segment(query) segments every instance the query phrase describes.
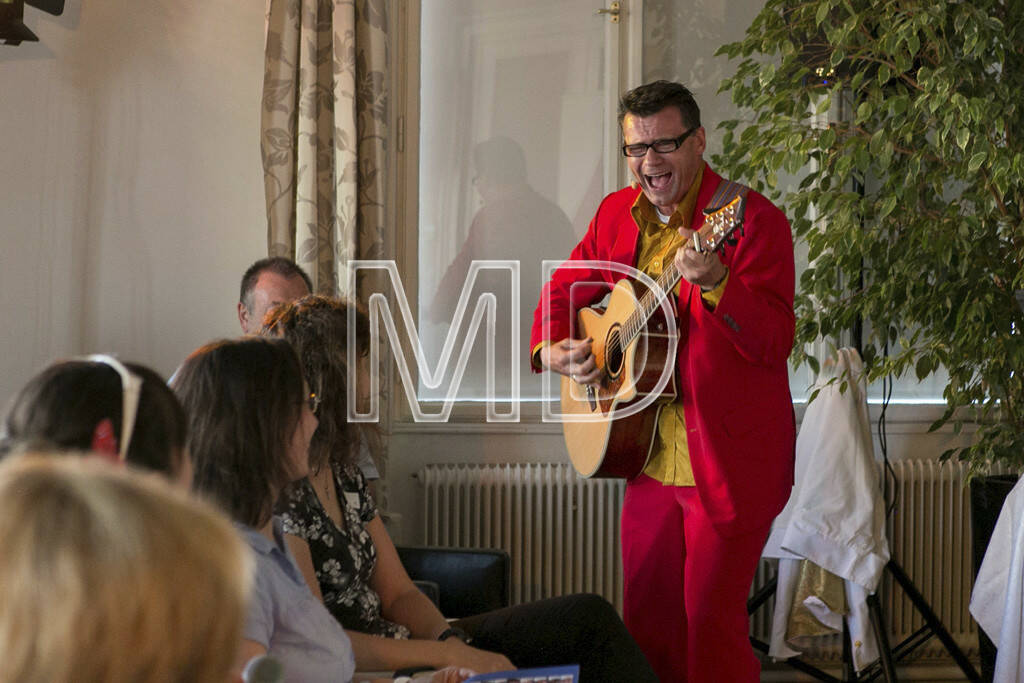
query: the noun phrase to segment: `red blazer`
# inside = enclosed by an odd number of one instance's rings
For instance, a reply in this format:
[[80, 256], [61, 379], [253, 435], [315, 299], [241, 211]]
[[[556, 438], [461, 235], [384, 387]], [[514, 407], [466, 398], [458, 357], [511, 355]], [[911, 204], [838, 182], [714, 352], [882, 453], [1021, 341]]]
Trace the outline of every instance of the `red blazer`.
[[[787, 364], [794, 336], [794, 259], [790, 226], [782, 212], [759, 193], [751, 191], [746, 202], [743, 236], [721, 256], [731, 273], [719, 303], [712, 311], [702, 301], [700, 288], [681, 280], [678, 307], [680, 338], [678, 353], [679, 389], [686, 419], [689, 451], [698, 493], [713, 522], [723, 534], [732, 535], [767, 524], [783, 509], [793, 482], [795, 427]], [[557, 341], [571, 336], [579, 309], [599, 301], [622, 275], [607, 270], [559, 268], [544, 287], [540, 300], [550, 299], [550, 318], [543, 319], [543, 305], [537, 304], [529, 348], [547, 340]], [[627, 187], [604, 198], [584, 237], [571, 253], [570, 260], [604, 260], [635, 266], [639, 230], [629, 210], [641, 190]], [[703, 222], [703, 212], [721, 178], [706, 165], [691, 225], [696, 230]]]

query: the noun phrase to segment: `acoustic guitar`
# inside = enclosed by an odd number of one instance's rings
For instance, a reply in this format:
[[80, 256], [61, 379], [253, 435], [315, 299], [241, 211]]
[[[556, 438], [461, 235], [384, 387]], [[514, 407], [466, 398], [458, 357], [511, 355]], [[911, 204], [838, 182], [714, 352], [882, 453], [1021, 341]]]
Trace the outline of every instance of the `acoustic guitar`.
[[[671, 334], [661, 304], [682, 277], [671, 262], [657, 280], [657, 286], [637, 297], [638, 287], [628, 279], [619, 280], [612, 290], [605, 309], [583, 308], [578, 313], [578, 338], [593, 338], [592, 351], [598, 368], [605, 370], [599, 386], [578, 384], [566, 375], [561, 378], [561, 409], [564, 435], [570, 459], [577, 472], [583, 477], [631, 479], [642, 472], [652, 453], [659, 413], [664, 405], [676, 398], [675, 350], [678, 344], [678, 334]], [[743, 188], [721, 207], [705, 210], [705, 223], [692, 237], [695, 250], [701, 253], [720, 250], [737, 229], [742, 235], [742, 220], [747, 188]], [[626, 409], [653, 393], [657, 394], [654, 403], [638, 411]], [[671, 376], [663, 389], [657, 391], [657, 384], [664, 370]]]

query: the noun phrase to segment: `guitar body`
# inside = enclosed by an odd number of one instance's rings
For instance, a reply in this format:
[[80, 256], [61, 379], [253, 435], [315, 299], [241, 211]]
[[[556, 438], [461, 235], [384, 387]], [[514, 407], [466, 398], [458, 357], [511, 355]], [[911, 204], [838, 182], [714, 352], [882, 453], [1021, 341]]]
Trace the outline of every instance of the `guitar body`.
[[[580, 475], [586, 477], [613, 477], [631, 479], [643, 472], [652, 452], [659, 414], [663, 405], [676, 398], [675, 338], [670, 336], [660, 303], [682, 278], [673, 265], [668, 265], [657, 280], [657, 287], [639, 297], [629, 280], [620, 280], [612, 290], [607, 308], [603, 313], [591, 308], [582, 309], [578, 316], [578, 338], [593, 338], [592, 350], [597, 366], [604, 374], [598, 387], [581, 386], [566, 376], [561, 379], [561, 402], [564, 435], [571, 462]], [[704, 223], [693, 237], [693, 249], [699, 253], [717, 252], [736, 231], [742, 234], [743, 214], [748, 188], [726, 180], [716, 191], [708, 208], [704, 209]], [[652, 394], [663, 371], [668, 371], [669, 381], [649, 406], [635, 412], [629, 408]]]
[[[620, 351], [618, 341], [623, 324], [637, 309], [638, 301], [633, 285], [627, 280], [621, 280], [614, 287], [604, 313], [592, 308], [581, 309], [578, 316], [580, 338], [591, 337], [593, 354], [599, 368], [606, 372], [599, 388], [589, 388], [563, 376], [561, 380], [561, 409], [565, 416], [586, 417], [586, 421], [563, 420], [563, 428], [570, 459], [577, 472], [584, 477], [607, 477], [631, 479], [642, 472], [652, 453], [658, 415], [662, 406], [676, 397], [674, 356], [671, 352], [672, 340], [660, 311], [648, 321], [647, 327]], [[654, 403], [635, 414], [623, 417], [620, 412], [652, 393], [666, 365], [670, 366], [670, 380]]]

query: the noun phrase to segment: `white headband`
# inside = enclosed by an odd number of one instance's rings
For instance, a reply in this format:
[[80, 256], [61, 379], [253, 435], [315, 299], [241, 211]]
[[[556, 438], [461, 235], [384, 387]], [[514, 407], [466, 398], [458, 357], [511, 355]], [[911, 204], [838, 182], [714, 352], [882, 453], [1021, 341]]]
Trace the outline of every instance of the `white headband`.
[[115, 370], [120, 377], [122, 389], [122, 424], [119, 442], [119, 461], [125, 461], [135, 423], [143, 380], [114, 357], [106, 354], [93, 354], [81, 359], [88, 361], [105, 364]]

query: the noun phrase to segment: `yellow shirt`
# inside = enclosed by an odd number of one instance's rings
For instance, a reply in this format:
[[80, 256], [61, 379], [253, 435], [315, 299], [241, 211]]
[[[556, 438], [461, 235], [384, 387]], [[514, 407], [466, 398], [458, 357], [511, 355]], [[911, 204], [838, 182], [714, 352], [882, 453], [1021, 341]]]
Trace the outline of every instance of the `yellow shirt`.
[[[663, 272], [666, 261], [671, 263], [675, 253], [683, 242], [677, 228], [689, 228], [702, 178], [703, 167], [666, 225], [662, 222], [656, 211], [642, 192], [630, 210], [640, 230], [636, 268], [655, 279]], [[667, 485], [691, 486], [695, 484], [688, 447], [685, 417], [682, 403], [678, 400], [664, 406], [659, 414], [657, 430], [650, 460], [644, 470], [645, 474]], [[728, 279], [728, 275], [711, 291], [702, 293], [704, 300], [712, 306], [717, 305]], [[674, 291], [678, 297], [678, 285]]]
[[[657, 212], [643, 193], [639, 194], [631, 210], [634, 219], [639, 228], [636, 268], [656, 280], [662, 274], [666, 260], [671, 263], [675, 253], [682, 244], [682, 236], [677, 232], [680, 227], [689, 227], [702, 177], [702, 168], [687, 193], [666, 224], [661, 222]], [[659, 415], [655, 439], [650, 460], [644, 470], [645, 474], [667, 485], [690, 486], [695, 485], [689, 454], [683, 405], [677, 400], [662, 407]], [[678, 296], [679, 288], [678, 284], [673, 292]]]

